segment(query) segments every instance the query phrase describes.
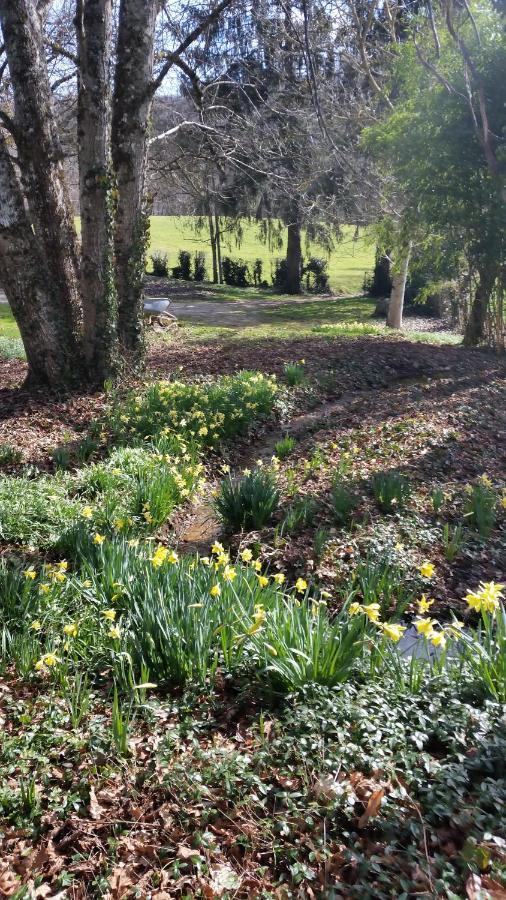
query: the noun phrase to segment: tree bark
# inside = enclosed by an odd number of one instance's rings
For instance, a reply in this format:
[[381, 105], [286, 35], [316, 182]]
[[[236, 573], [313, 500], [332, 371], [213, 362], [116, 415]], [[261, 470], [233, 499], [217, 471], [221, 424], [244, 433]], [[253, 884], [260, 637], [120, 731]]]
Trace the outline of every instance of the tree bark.
[[142, 297], [149, 223], [144, 200], [144, 186], [147, 151], [147, 136], [152, 100], [151, 86], [153, 70], [154, 34], [158, 3], [153, 0], [122, 0], [120, 7], [112, 127], [112, 154], [118, 194], [115, 239], [116, 267], [116, 283], [118, 298], [118, 336], [122, 352], [127, 362], [137, 368], [144, 357], [144, 337], [142, 317]]
[[52, 106], [51, 90], [46, 66], [41, 23], [35, 0], [0, 0], [0, 20], [13, 91], [16, 132], [16, 143], [31, 220], [43, 254], [48, 280], [46, 295], [53, 298], [54, 309], [52, 319], [60, 322], [62, 340], [67, 343], [62, 355], [69, 353], [73, 356], [73, 381], [83, 375], [80, 345], [81, 311], [79, 291], [79, 271], [77, 239], [63, 169], [63, 156]]
[[59, 318], [58, 306], [51, 288], [51, 280], [25, 208], [23, 193], [8, 151], [6, 140], [0, 131], [0, 280], [19, 328], [27, 356], [28, 368], [27, 382], [34, 385], [55, 385], [72, 383], [75, 373], [75, 360], [73, 346], [73, 337], [67, 323]]
[[117, 308], [114, 273], [113, 210], [113, 189], [110, 153], [110, 130], [111, 103], [109, 66], [112, 17], [112, 0], [77, 0], [76, 27], [79, 55], [78, 140], [81, 227], [81, 295], [83, 311], [83, 343], [87, 365], [96, 382], [101, 382], [113, 372], [116, 353], [116, 330]]
[[485, 327], [489, 305], [490, 296], [493, 284], [490, 277], [485, 273], [480, 273], [464, 335], [464, 346], [476, 346], [483, 342], [485, 337]]
[[288, 293], [293, 295], [301, 293], [302, 265], [301, 232], [300, 222], [298, 216], [294, 216], [287, 226], [287, 248], [286, 261], [287, 267], [286, 288]]
[[213, 283], [218, 284], [218, 273], [217, 254], [215, 230], [214, 225], [213, 216], [211, 211], [209, 211], [208, 216], [208, 223], [212, 256], [213, 279]]
[[402, 329], [403, 321], [404, 298], [411, 253], [411, 244], [403, 250], [400, 262], [400, 267], [395, 269], [392, 275], [392, 287], [386, 323], [388, 327], [399, 330]]
[[215, 230], [216, 252], [217, 259], [218, 277], [218, 284], [222, 284], [223, 282], [222, 262], [221, 247], [221, 234], [220, 217], [216, 213], [214, 217], [215, 221]]

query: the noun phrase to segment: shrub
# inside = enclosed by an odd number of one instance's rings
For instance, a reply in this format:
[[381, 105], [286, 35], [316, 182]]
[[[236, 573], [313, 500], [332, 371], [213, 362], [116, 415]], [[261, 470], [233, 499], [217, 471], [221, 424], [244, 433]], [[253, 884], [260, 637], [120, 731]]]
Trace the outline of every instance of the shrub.
[[331, 495], [332, 511], [335, 522], [340, 526], [345, 526], [350, 522], [353, 513], [357, 507], [359, 501], [356, 495], [351, 492], [344, 484], [338, 474], [333, 480], [331, 488]]
[[384, 255], [377, 249], [376, 254], [375, 265], [372, 276], [366, 275], [364, 279], [363, 288], [371, 297], [389, 297], [392, 289], [391, 263], [388, 255]]
[[238, 287], [248, 287], [250, 283], [249, 276], [249, 269], [247, 264], [242, 260], [233, 260], [229, 257], [224, 257], [222, 260], [222, 271], [224, 280], [227, 285]]
[[48, 546], [55, 542], [62, 530], [78, 518], [80, 504], [69, 496], [69, 476], [54, 475], [31, 479], [24, 477], [8, 477], [0, 478], [0, 538], [7, 542], [44, 546]]
[[292, 453], [295, 448], [297, 444], [296, 440], [292, 437], [287, 435], [275, 443], [274, 451], [275, 449], [275, 455], [281, 460], [285, 459]]
[[0, 466], [18, 465], [22, 460], [22, 453], [19, 449], [8, 444], [0, 444]]
[[279, 494], [274, 475], [269, 471], [259, 468], [235, 481], [228, 475], [222, 482], [219, 494], [215, 500], [214, 506], [218, 515], [225, 526], [232, 531], [260, 529], [271, 521], [279, 503]]
[[277, 259], [275, 263], [275, 268], [272, 280], [273, 285], [279, 292], [286, 292], [287, 288], [288, 272], [286, 259]]
[[26, 357], [24, 346], [20, 338], [11, 338], [0, 335], [0, 358], [9, 359], [25, 359]]
[[382, 472], [373, 476], [371, 483], [373, 494], [378, 505], [381, 510], [386, 513], [391, 513], [397, 510], [401, 510], [409, 498], [411, 491], [410, 485], [406, 477], [396, 472]]
[[166, 253], [158, 252], [151, 255], [153, 274], [155, 276], [164, 278], [168, 277], [168, 257]]
[[288, 385], [294, 387], [299, 386], [305, 382], [306, 376], [304, 365], [298, 362], [292, 362], [284, 364], [283, 373]]
[[195, 253], [194, 262], [194, 282], [205, 282], [207, 274], [206, 259], [204, 252], [200, 251]]
[[187, 281], [191, 280], [191, 254], [185, 250], [181, 250], [178, 255], [179, 264], [172, 269], [172, 276], [177, 279], [187, 280]]
[[262, 282], [263, 263], [262, 259], [257, 258], [254, 263], [252, 272], [253, 280], [254, 285], [258, 287], [261, 286]]
[[488, 538], [494, 528], [496, 520], [496, 500], [495, 493], [486, 476], [468, 488], [465, 504], [464, 515], [470, 526], [476, 530], [482, 538]]
[[303, 269], [303, 276], [306, 275], [306, 286], [307, 290], [313, 293], [329, 293], [328, 263], [325, 259], [316, 257], [310, 257]]

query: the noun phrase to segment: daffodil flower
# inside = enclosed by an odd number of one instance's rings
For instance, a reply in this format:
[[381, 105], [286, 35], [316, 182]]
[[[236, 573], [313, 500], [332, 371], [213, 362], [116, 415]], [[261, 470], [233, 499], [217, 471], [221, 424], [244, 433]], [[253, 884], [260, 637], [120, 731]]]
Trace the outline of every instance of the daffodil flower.
[[63, 633], [69, 637], [76, 637], [78, 633], [78, 627], [76, 623], [68, 623], [63, 628]]
[[114, 621], [116, 617], [116, 610], [112, 609], [105, 609], [107, 610], [102, 610], [102, 615], [105, 619], [109, 621], [114, 622]]
[[308, 586], [308, 584], [306, 580], [300, 577], [296, 580], [295, 586], [295, 590], [299, 593], [303, 593], [307, 590]]
[[241, 560], [244, 562], [249, 562], [252, 560], [253, 556], [251, 549], [247, 548], [241, 552]]
[[216, 584], [211, 587], [210, 592], [211, 597], [216, 598], [214, 597], [219, 597], [221, 594], [221, 587], [217, 584]]
[[397, 642], [401, 639], [407, 627], [394, 623], [381, 623], [381, 627], [385, 635], [391, 639], [392, 641]]
[[419, 571], [421, 576], [428, 579], [432, 578], [435, 572], [435, 566], [431, 563], [426, 561], [420, 566]]
[[103, 544], [105, 540], [105, 536], [98, 533], [96, 533], [93, 538], [93, 543], [97, 545], [99, 545]]

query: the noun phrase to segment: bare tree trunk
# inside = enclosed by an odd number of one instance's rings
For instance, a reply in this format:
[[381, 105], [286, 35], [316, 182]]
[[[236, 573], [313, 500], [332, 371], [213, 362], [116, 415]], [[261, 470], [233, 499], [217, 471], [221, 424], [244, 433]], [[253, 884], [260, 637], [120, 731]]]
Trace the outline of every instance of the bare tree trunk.
[[109, 60], [110, 54], [112, 14], [112, 0], [77, 0], [76, 24], [79, 58], [78, 134], [81, 229], [81, 291], [83, 310], [83, 328], [84, 350], [88, 367], [98, 383], [113, 372], [116, 347], [116, 325], [117, 307], [114, 275], [113, 210], [113, 191], [110, 155], [110, 120], [111, 108]]
[[75, 361], [73, 349], [73, 337], [67, 323], [59, 317], [57, 304], [51, 289], [51, 281], [25, 208], [23, 194], [4, 137], [0, 131], [0, 280], [19, 328], [27, 356], [28, 366], [28, 382], [35, 385], [55, 385], [72, 382], [75, 371]]
[[115, 239], [116, 265], [116, 282], [118, 298], [118, 335], [123, 355], [130, 364], [137, 366], [141, 363], [144, 353], [144, 338], [142, 316], [142, 296], [149, 225], [144, 199], [144, 187], [147, 150], [147, 136], [152, 100], [153, 49], [155, 23], [159, 4], [154, 0], [123, 0], [120, 4], [112, 127], [112, 153], [118, 193]]
[[301, 238], [301, 232], [300, 223], [296, 215], [288, 224], [287, 229], [287, 251], [286, 258], [287, 268], [286, 289], [289, 294], [301, 294], [302, 261]]
[[0, 21], [13, 89], [17, 148], [29, 210], [40, 245], [50, 283], [47, 287], [47, 296], [52, 295], [54, 306], [54, 318], [60, 320], [62, 332], [69, 345], [61, 352], [73, 355], [73, 374], [75, 379], [82, 375], [82, 360], [80, 347], [81, 310], [80, 306], [78, 248], [72, 213], [63, 171], [63, 156], [53, 112], [50, 86], [45, 60], [41, 23], [35, 0], [0, 0]]
[[213, 283], [218, 284], [218, 270], [217, 257], [216, 238], [214, 225], [213, 216], [211, 211], [209, 211], [208, 218], [208, 223], [212, 255]]
[[485, 335], [485, 326], [489, 304], [490, 296], [493, 285], [493, 281], [487, 273], [480, 273], [478, 282], [472, 303], [469, 317], [465, 328], [464, 341], [464, 346], [476, 346], [484, 341]]
[[404, 298], [411, 253], [411, 243], [403, 250], [399, 268], [394, 270], [392, 277], [392, 288], [391, 292], [386, 325], [394, 329], [402, 329], [403, 321]]
[[218, 283], [223, 284], [222, 260], [221, 251], [221, 232], [220, 217], [215, 214], [215, 229], [216, 251], [217, 256], [218, 278]]

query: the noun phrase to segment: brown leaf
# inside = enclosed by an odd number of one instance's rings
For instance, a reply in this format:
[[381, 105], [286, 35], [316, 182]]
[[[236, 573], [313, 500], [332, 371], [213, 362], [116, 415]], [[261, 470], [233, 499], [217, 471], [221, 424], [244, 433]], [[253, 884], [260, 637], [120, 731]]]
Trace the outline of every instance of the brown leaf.
[[127, 894], [129, 890], [135, 883], [126, 869], [117, 865], [109, 878], [109, 883], [113, 900], [120, 900]]
[[359, 828], [364, 828], [369, 820], [371, 818], [377, 815], [380, 809], [382, 800], [385, 794], [384, 788], [380, 788], [372, 793], [368, 801], [367, 806], [364, 812], [360, 817], [357, 824]]
[[89, 810], [90, 818], [94, 820], [98, 820], [102, 817], [103, 813], [103, 809], [98, 802], [95, 791], [93, 787], [91, 787], [89, 793]]
[[0, 894], [7, 897], [11, 896], [17, 892], [20, 886], [20, 882], [15, 873], [10, 869], [3, 869], [0, 873]]

